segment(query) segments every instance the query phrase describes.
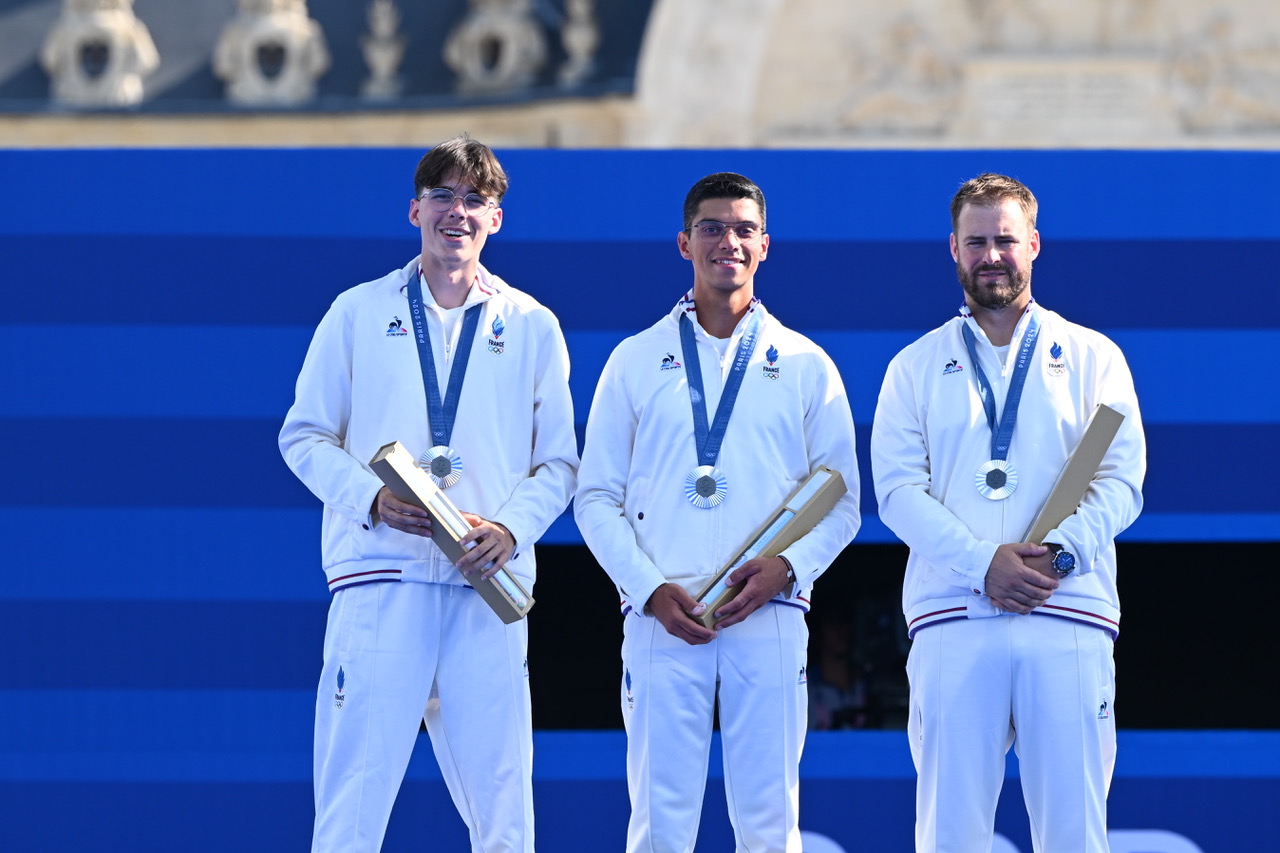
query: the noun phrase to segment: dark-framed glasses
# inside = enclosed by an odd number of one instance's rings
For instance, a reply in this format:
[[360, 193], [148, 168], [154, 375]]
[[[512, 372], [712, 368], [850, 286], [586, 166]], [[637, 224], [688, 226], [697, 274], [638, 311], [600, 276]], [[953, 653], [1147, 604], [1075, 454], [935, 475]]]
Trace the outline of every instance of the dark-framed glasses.
[[496, 202], [476, 193], [469, 193], [464, 196], [459, 196], [449, 189], [442, 187], [426, 189], [418, 198], [423, 201], [437, 212], [444, 212], [452, 210], [456, 201], [461, 200], [465, 211], [469, 214], [479, 214], [491, 207], [496, 207]]
[[727, 233], [732, 233], [740, 243], [755, 243], [765, 234], [764, 227], [757, 223], [747, 221], [734, 223], [725, 223], [713, 220], [703, 220], [694, 224], [692, 228], [693, 234], [700, 240], [706, 242], [718, 242], [724, 238]]

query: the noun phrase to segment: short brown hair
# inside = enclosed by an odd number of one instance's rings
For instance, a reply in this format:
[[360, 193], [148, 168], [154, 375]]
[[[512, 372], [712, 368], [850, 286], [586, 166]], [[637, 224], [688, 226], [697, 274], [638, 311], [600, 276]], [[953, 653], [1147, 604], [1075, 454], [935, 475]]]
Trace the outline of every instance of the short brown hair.
[[450, 175], [457, 174], [463, 181], [472, 185], [477, 192], [490, 198], [500, 204], [509, 186], [508, 177], [493, 151], [487, 146], [464, 133], [435, 146], [421, 158], [415, 172], [415, 196], [420, 196], [424, 190], [438, 186]]
[[1009, 199], [1016, 201], [1022, 209], [1028, 220], [1031, 229], [1035, 230], [1038, 211], [1038, 201], [1029, 188], [1015, 178], [995, 173], [984, 173], [963, 184], [953, 197], [950, 208], [953, 231], [958, 227], [958, 218], [964, 206], [968, 204], [994, 207]]

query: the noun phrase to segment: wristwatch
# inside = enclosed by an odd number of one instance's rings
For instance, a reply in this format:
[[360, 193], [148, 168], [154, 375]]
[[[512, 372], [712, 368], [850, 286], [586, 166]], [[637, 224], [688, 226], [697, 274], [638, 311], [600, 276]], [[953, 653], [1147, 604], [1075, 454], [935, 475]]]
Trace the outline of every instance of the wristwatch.
[[1065, 550], [1061, 544], [1045, 542], [1044, 545], [1049, 549], [1052, 556], [1051, 564], [1059, 577], [1066, 577], [1076, 568], [1076, 557], [1070, 552]]

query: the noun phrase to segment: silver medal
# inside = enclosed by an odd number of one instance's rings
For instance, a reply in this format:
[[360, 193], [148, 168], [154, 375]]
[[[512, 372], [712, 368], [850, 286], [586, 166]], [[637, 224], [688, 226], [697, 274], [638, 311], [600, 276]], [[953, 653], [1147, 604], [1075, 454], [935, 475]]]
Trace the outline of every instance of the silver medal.
[[696, 507], [706, 509], [716, 507], [727, 498], [727, 482], [725, 476], [717, 467], [703, 465], [695, 468], [687, 475], [685, 486], [685, 497]]
[[463, 467], [460, 457], [452, 448], [442, 445], [437, 445], [427, 450], [419, 459], [419, 464], [429, 475], [435, 484], [440, 488], [445, 489], [456, 485], [462, 477]]
[[1007, 460], [992, 459], [982, 464], [977, 470], [975, 477], [975, 484], [980, 494], [990, 500], [996, 501], [1005, 499], [1015, 492], [1017, 484], [1017, 472]]

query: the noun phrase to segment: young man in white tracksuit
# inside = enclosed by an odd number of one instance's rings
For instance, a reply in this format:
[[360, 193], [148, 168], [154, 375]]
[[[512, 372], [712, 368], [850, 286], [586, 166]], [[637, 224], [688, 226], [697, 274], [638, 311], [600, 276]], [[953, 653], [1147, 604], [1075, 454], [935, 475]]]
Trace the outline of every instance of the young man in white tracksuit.
[[535, 580], [534, 543], [567, 505], [574, 487], [577, 458], [565, 342], [552, 312], [482, 267], [478, 257], [489, 235], [499, 230], [507, 178], [491, 150], [466, 136], [432, 148], [419, 162], [408, 219], [420, 230], [421, 254], [402, 268], [340, 294], [317, 329], [298, 380], [296, 398], [280, 434], [280, 448], [291, 469], [323, 502], [322, 557], [332, 596], [317, 703], [315, 741], [315, 823], [312, 851], [377, 851], [423, 719], [447, 786], [469, 830], [473, 853], [533, 853], [532, 743], [525, 621], [505, 625], [431, 539], [431, 523], [422, 509], [396, 499], [367, 465], [382, 445], [398, 440], [416, 456], [473, 526], [462, 541], [475, 544], [460, 564], [474, 581], [504, 564], [531, 591]]
[[[1132, 377], [1119, 349], [1103, 335], [1070, 322], [1032, 300], [1029, 275], [1040, 248], [1035, 197], [1022, 183], [1004, 176], [985, 174], [964, 184], [953, 200], [951, 247], [966, 300], [960, 315], [907, 347], [890, 362], [879, 399], [872, 434], [872, 462], [880, 518], [910, 548], [902, 602], [913, 643], [907, 664], [912, 696], [908, 732], [918, 774], [916, 848], [920, 853], [990, 851], [1007, 749], [1016, 748], [1036, 853], [1096, 853], [1107, 850], [1105, 810], [1115, 753], [1113, 640], [1120, 629], [1114, 539], [1140, 512], [1146, 449]], [[1126, 416], [1080, 506], [1039, 544], [1023, 541], [1099, 403]]]
[[[807, 338], [784, 327], [754, 295], [754, 276], [769, 247], [763, 193], [740, 174], [719, 173], [700, 180], [689, 192], [677, 248], [693, 266], [694, 284], [667, 317], [617, 346], [600, 377], [587, 428], [574, 512], [585, 541], [618, 588], [624, 616], [621, 703], [628, 739], [628, 781], [632, 808], [626, 848], [631, 853], [689, 853], [695, 848], [716, 705], [722, 731], [726, 793], [739, 852], [801, 853], [798, 819], [798, 767], [806, 725], [806, 613], [812, 583], [852, 539], [858, 527], [858, 480], [851, 413], [841, 378], [828, 356]], [[734, 571], [731, 582], [746, 582], [740, 596], [718, 610], [714, 631], [692, 618], [705, 610], [692, 597], [743, 546], [749, 536], [820, 464], [841, 472], [850, 491], [814, 529], [777, 557], [751, 559]], [[697, 426], [699, 400], [705, 404], [703, 426]]]

